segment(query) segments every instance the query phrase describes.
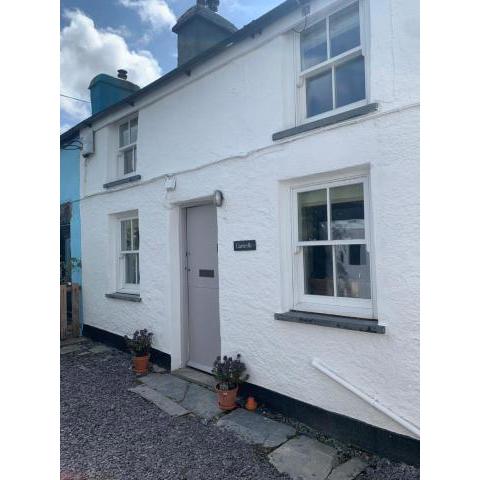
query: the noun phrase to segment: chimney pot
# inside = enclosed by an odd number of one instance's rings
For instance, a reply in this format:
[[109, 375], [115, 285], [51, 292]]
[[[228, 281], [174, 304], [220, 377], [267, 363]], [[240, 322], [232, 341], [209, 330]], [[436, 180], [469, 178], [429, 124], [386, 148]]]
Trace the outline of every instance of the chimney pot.
[[118, 69], [117, 72], [118, 75], [117, 75], [119, 79], [127, 80], [127, 70], [123, 69]]
[[207, 0], [206, 2], [208, 6], [213, 12], [217, 12], [218, 10], [219, 2], [220, 4], [219, 0]]

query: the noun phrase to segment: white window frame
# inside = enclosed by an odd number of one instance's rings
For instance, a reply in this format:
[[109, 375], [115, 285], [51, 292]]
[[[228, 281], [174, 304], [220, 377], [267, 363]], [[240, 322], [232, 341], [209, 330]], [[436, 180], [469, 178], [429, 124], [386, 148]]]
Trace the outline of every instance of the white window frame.
[[139, 261], [138, 269], [140, 273], [140, 241], [138, 250], [134, 250], [122, 251], [122, 231], [121, 226], [123, 221], [134, 220], [138, 220], [138, 227], [140, 233], [140, 223], [138, 214], [133, 214], [131, 215], [119, 216], [117, 220], [116, 236], [117, 266], [117, 291], [123, 293], [139, 294], [140, 290], [140, 282], [135, 284], [125, 282], [125, 258], [126, 254], [138, 254], [138, 263]]
[[[138, 139], [139, 128], [138, 117], [138, 113], [128, 118], [124, 119], [120, 122], [118, 122], [116, 129], [117, 143], [116, 166], [116, 174], [117, 178], [122, 178], [130, 176], [136, 174], [138, 165], [137, 153], [138, 149], [137, 147]], [[133, 148], [134, 160], [133, 159], [134, 165], [133, 171], [126, 173], [124, 171], [124, 152]], [[126, 124], [128, 124], [129, 139], [130, 141], [127, 145], [120, 146], [120, 128]], [[131, 142], [131, 121], [137, 120], [137, 138], [135, 142]]]
[[[376, 314], [375, 301], [374, 252], [372, 246], [372, 239], [370, 193], [369, 175], [363, 174], [340, 179], [331, 179], [319, 182], [290, 186], [290, 211], [291, 241], [290, 258], [292, 262], [293, 298], [292, 310], [367, 318], [375, 318]], [[335, 187], [358, 183], [362, 183], [364, 195], [364, 218], [365, 240], [334, 240], [312, 241], [299, 241], [298, 222], [298, 194], [303, 192], [323, 189], [327, 189], [327, 199], [329, 195], [329, 189]], [[318, 245], [338, 245], [341, 244], [364, 244], [369, 254], [370, 282], [371, 299], [315, 295], [309, 295], [304, 293], [303, 247]], [[328, 229], [330, 233], [330, 205], [328, 201]], [[335, 286], [336, 281], [335, 268], [333, 272]], [[335, 265], [334, 255], [333, 264]]]
[[[338, 55], [323, 62], [303, 70], [302, 71], [301, 52], [301, 33], [295, 29], [294, 40], [295, 45], [296, 99], [297, 124], [307, 123], [332, 116], [368, 104], [370, 96], [369, 91], [369, 62], [367, 35], [367, 0], [358, 0], [359, 6], [360, 30], [360, 45]], [[333, 109], [314, 116], [307, 117], [307, 101], [306, 90], [307, 80], [325, 71], [332, 69], [332, 89], [333, 105], [335, 105], [335, 67], [355, 58], [360, 56], [364, 56], [365, 86], [365, 99], [339, 107]], [[356, 3], [357, 0], [344, 0], [337, 3], [319, 16], [315, 18], [315, 21], [308, 25], [306, 29], [312, 28], [318, 23], [326, 19], [327, 55], [330, 51], [329, 24], [328, 18], [332, 15], [352, 4]], [[300, 28], [304, 26], [300, 24]]]

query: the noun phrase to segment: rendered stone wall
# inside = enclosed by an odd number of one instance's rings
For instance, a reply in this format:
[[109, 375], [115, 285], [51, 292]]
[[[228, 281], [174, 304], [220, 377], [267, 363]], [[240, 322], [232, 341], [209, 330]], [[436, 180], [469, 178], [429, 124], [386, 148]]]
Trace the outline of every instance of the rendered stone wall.
[[[293, 36], [283, 32], [287, 20], [265, 30], [260, 37], [238, 46], [179, 82], [139, 103], [138, 171], [142, 176], [140, 183], [106, 191], [101, 187], [108, 179], [114, 129], [108, 123], [121, 118], [121, 114], [96, 124], [96, 153], [82, 164], [82, 228], [84, 323], [123, 335], [141, 327], [154, 331], [154, 346], [172, 355], [172, 368], [180, 366], [182, 359], [177, 299], [180, 282], [178, 267], [178, 203], [210, 195], [218, 188], [225, 194], [225, 204], [217, 210], [218, 220], [220, 316], [223, 354], [241, 352], [247, 362], [252, 382], [302, 401], [394, 431], [410, 435], [405, 429], [310, 366], [315, 357], [339, 375], [414, 424], [419, 425], [419, 178], [418, 1], [370, 1], [369, 99], [380, 104], [378, 113], [273, 143], [270, 135], [295, 124], [295, 72], [293, 66]], [[380, 335], [276, 321], [273, 314], [288, 308], [284, 297], [280, 225], [282, 220], [281, 185], [291, 180], [355, 167], [368, 165], [370, 172], [378, 320], [386, 326], [386, 335]], [[114, 286], [113, 214], [135, 209], [139, 211], [140, 233], [141, 303], [134, 303], [104, 298]], [[256, 252], [233, 252], [233, 240], [257, 239]], [[164, 174], [176, 174], [176, 191], [166, 193]], [[312, 2], [312, 10], [325, 2]]]

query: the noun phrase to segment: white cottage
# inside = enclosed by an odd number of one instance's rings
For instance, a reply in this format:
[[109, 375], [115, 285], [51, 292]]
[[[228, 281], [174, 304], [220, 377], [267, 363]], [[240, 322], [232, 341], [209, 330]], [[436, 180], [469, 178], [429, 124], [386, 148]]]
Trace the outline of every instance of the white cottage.
[[[419, 5], [417, 0], [288, 0], [239, 30], [216, 12], [216, 2], [199, 1], [181, 17], [173, 30], [178, 34], [179, 68], [95, 114], [61, 136], [64, 140], [79, 131], [84, 143], [81, 170], [81, 194], [84, 333], [113, 340], [142, 327], [154, 332], [155, 359], [174, 369], [186, 366], [209, 371], [216, 355], [241, 353], [251, 376], [245, 388], [274, 408], [314, 426], [342, 440], [400, 460], [418, 463], [419, 413]], [[107, 98], [102, 88], [120, 88], [126, 74], [122, 71], [119, 79], [91, 83], [92, 96]]]

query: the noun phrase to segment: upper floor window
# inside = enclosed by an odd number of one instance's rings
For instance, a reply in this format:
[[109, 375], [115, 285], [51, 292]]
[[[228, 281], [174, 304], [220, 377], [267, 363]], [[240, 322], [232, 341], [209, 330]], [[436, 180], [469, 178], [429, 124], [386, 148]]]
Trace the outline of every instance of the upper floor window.
[[118, 172], [119, 176], [127, 175], [136, 171], [137, 155], [137, 150], [136, 146], [138, 129], [138, 118], [133, 118], [119, 125], [119, 140], [118, 163]]
[[300, 35], [300, 85], [302, 85], [302, 105], [304, 105], [304, 118], [315, 117], [337, 109], [344, 109], [360, 102], [364, 103], [366, 98], [364, 49], [362, 39], [362, 25], [361, 2], [357, 1], [332, 13], [305, 30]]

